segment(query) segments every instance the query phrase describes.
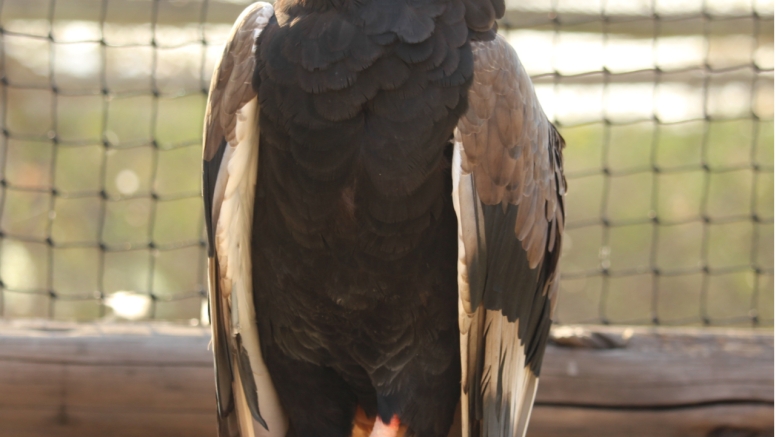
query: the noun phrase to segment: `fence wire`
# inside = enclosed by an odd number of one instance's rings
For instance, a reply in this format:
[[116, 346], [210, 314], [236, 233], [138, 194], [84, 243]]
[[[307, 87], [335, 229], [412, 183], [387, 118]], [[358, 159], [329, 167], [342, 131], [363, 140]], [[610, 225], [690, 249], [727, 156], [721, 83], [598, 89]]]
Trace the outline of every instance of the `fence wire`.
[[[559, 322], [736, 325], [773, 325], [773, 2], [741, 0], [523, 0], [510, 5], [499, 30], [513, 43], [534, 80], [542, 103], [567, 140], [566, 168], [569, 185], [561, 296], [557, 316]], [[210, 75], [235, 17], [248, 2], [237, 0], [0, 0], [0, 124], [0, 316], [87, 320], [106, 318], [182, 320], [200, 324], [205, 303], [205, 242], [199, 188], [202, 119]]]

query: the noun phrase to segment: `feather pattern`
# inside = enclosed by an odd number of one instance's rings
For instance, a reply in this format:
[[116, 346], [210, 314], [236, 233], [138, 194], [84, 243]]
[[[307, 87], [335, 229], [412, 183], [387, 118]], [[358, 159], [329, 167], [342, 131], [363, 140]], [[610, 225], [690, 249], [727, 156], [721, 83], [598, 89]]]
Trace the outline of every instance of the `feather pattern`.
[[[563, 229], [565, 182], [562, 169], [562, 139], [543, 113], [530, 80], [513, 49], [502, 36], [497, 35], [492, 41], [473, 41], [474, 79], [468, 95], [469, 108], [456, 128], [453, 164], [453, 198], [458, 220], [458, 240], [459, 328], [461, 335], [463, 437], [525, 435], [536, 389], [558, 284], [558, 260]], [[478, 20], [484, 20], [493, 14], [489, 3], [473, 13]]]
[[261, 353], [253, 297], [250, 250], [254, 195], [258, 168], [259, 142], [258, 99], [252, 85], [255, 45], [260, 32], [268, 23], [273, 14], [272, 5], [256, 2], [243, 12], [233, 28], [223, 56], [215, 70], [206, 112], [203, 153], [203, 183], [210, 250], [210, 307], [213, 332], [220, 436], [257, 436], [284, 437], [287, 428], [286, 421]]
[[[238, 20], [213, 78], [206, 116], [203, 174], [210, 261], [211, 306], [220, 436], [284, 436], [289, 427], [281, 402], [292, 422], [290, 434], [315, 435], [323, 429], [350, 430], [356, 405], [386, 421], [396, 412], [416, 435], [442, 435], [449, 427], [459, 379], [456, 338], [460, 339], [464, 436], [523, 436], [536, 388], [554, 300], [563, 223], [562, 139], [543, 115], [530, 82], [510, 46], [495, 34], [495, 19], [503, 15], [503, 0], [371, 0], [360, 2], [279, 0], [274, 7], [259, 3], [248, 8]], [[455, 327], [455, 226], [457, 230], [458, 331]], [[456, 123], [451, 182], [446, 148]], [[273, 379], [284, 391], [275, 392]]]

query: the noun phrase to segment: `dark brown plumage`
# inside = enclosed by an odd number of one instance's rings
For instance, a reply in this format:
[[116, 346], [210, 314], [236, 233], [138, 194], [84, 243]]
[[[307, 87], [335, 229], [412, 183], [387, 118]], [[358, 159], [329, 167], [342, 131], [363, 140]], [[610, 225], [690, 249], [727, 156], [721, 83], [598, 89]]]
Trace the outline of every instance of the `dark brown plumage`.
[[484, 0], [365, 0], [361, 1], [279, 0], [275, 5], [253, 4], [240, 18], [214, 76], [206, 118], [203, 177], [211, 263], [211, 302], [220, 435], [351, 436], [357, 410], [386, 424], [396, 416], [409, 435], [447, 436], [458, 401], [463, 398], [463, 435], [515, 435], [524, 433], [547, 337], [554, 298], [563, 219], [562, 140], [543, 115], [528, 78], [508, 44], [495, 34], [495, 19], [504, 14], [504, 2]]

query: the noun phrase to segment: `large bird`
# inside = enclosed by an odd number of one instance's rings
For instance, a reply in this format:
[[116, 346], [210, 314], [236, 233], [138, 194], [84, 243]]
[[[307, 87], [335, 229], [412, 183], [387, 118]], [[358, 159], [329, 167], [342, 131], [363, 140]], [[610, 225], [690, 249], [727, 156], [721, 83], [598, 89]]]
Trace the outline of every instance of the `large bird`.
[[422, 436], [508, 437], [524, 435], [534, 398], [558, 286], [558, 264], [564, 220], [563, 140], [542, 111], [530, 80], [510, 45], [497, 32], [496, 20], [504, 14], [504, 0], [281, 0], [249, 6], [238, 18], [212, 80], [205, 120], [203, 186], [209, 244], [210, 304], [216, 377], [219, 436], [373, 437]]

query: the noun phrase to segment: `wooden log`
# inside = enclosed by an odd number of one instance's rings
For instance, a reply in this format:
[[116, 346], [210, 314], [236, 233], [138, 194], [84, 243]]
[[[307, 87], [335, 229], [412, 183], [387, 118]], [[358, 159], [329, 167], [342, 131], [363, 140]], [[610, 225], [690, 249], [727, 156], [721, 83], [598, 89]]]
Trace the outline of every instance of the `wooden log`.
[[542, 372], [537, 400], [538, 404], [580, 404], [592, 406], [625, 407], [657, 407], [687, 405], [716, 402], [739, 401], [773, 403], [773, 331], [664, 328], [599, 327], [590, 328], [574, 327], [555, 328]]
[[773, 435], [774, 369], [773, 331], [670, 328], [597, 327], [561, 327], [554, 329], [551, 344], [547, 350], [528, 436], [577, 437], [597, 436], [608, 437], [754, 437]]
[[215, 436], [215, 427], [212, 359], [208, 349], [209, 329], [158, 324], [124, 325], [73, 325], [46, 322], [0, 325], [0, 437], [60, 436], [67, 437], [110, 436], [123, 437], [158, 436]]
[[[552, 343], [548, 348], [529, 434], [533, 437], [631, 436], [638, 437], [754, 437], [773, 432], [773, 331], [745, 330], [593, 327], [555, 328]], [[67, 437], [114, 436], [118, 437], [161, 436], [213, 437], [215, 428], [212, 358], [208, 349], [209, 333], [206, 328], [155, 324], [66, 324], [50, 322], [0, 322], [0, 437], [63, 436]]]
[[594, 409], [567, 407], [535, 406], [529, 428], [529, 437], [664, 437], [773, 437], [773, 406], [757, 404], [747, 405], [730, 404], [651, 410], [647, 409], [635, 410]]

